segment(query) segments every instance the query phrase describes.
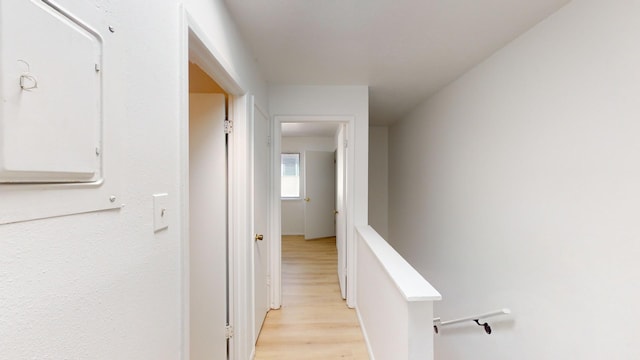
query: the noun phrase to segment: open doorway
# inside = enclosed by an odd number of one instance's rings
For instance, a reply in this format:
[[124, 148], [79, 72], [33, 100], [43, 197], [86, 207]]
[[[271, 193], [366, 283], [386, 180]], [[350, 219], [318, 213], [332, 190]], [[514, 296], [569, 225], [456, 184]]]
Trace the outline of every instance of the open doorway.
[[336, 138], [340, 125], [335, 123], [318, 124], [314, 123], [283, 123], [281, 133], [281, 207], [282, 235], [303, 235], [306, 240], [335, 236], [335, 192], [336, 188], [335, 173], [335, 156], [337, 147]]
[[345, 184], [346, 180], [346, 144], [345, 140], [347, 124], [339, 122], [283, 122], [276, 125], [280, 126], [279, 148], [280, 154], [280, 182], [281, 236], [298, 236], [306, 241], [311, 240], [335, 237], [338, 256], [337, 266], [342, 298], [346, 297], [346, 208]]
[[228, 117], [228, 94], [197, 65], [189, 62], [189, 182], [188, 200], [189, 208], [189, 318], [190, 329], [189, 351], [191, 359], [224, 358], [228, 356], [228, 340], [225, 334], [225, 327], [230, 324], [229, 309], [229, 261], [228, 206], [227, 136], [224, 131], [225, 121]]
[[[179, 75], [181, 79], [181, 109], [179, 130], [180, 144], [180, 217], [182, 277], [182, 357], [192, 359], [217, 358], [247, 358], [252, 348], [253, 309], [252, 290], [243, 285], [252, 283], [253, 279], [249, 244], [236, 239], [247, 239], [250, 233], [248, 196], [250, 171], [244, 166], [237, 165], [249, 163], [248, 149], [250, 114], [249, 102], [252, 98], [240, 84], [236, 75], [220, 58], [218, 53], [206, 34], [185, 8], [181, 8], [182, 41]], [[236, 125], [229, 132], [231, 121]], [[234, 333], [234, 327], [242, 330]]]

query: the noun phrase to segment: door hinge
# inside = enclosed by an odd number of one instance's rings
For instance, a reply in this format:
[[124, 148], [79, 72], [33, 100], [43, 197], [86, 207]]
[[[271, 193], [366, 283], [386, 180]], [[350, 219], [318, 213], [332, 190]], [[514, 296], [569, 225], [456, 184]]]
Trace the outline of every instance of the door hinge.
[[224, 132], [225, 134], [229, 134], [232, 132], [233, 126], [233, 122], [229, 120], [225, 120], [224, 123]]
[[233, 331], [233, 327], [230, 325], [226, 325], [225, 328], [225, 338], [228, 339], [232, 338], [234, 334]]
[[348, 146], [348, 140], [344, 140], [344, 148], [347, 148]]
[[271, 278], [272, 277], [268, 276], [266, 278], [266, 285], [269, 286], [271, 285]]
[[267, 146], [271, 146], [271, 136], [268, 136], [267, 139]]

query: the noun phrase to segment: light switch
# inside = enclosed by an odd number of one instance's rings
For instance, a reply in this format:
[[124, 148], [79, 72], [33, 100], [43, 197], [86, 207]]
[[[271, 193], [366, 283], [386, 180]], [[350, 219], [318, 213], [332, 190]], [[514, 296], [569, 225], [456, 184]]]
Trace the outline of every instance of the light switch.
[[163, 193], [161, 194], [153, 194], [154, 227], [154, 232], [156, 232], [168, 228], [168, 193]]

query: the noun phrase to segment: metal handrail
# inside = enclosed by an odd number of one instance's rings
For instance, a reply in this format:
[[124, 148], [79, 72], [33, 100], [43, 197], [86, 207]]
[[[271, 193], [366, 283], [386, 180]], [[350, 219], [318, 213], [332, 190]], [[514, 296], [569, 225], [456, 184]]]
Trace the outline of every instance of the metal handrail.
[[442, 321], [439, 317], [433, 319], [435, 333], [439, 332], [438, 326], [442, 327], [458, 323], [469, 321], [474, 321], [478, 326], [483, 326], [486, 333], [491, 335], [491, 328], [487, 322], [481, 324], [479, 320], [497, 316], [502, 315], [506, 315], [511, 314], [511, 310], [507, 308], [502, 309], [478, 315], [469, 316], [452, 320]]

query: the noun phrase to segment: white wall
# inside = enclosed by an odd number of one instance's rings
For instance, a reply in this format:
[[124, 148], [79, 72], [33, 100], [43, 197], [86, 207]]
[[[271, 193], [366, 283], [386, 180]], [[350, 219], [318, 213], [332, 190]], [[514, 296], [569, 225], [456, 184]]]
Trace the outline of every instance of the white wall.
[[[282, 137], [281, 148], [281, 152], [300, 153], [300, 168], [301, 184], [304, 184], [304, 151], [335, 151], [334, 137]], [[283, 235], [300, 235], [304, 234], [305, 225], [304, 210], [304, 200], [302, 199], [292, 199], [282, 200], [281, 205], [282, 218], [281, 219], [282, 226], [281, 230]], [[301, 186], [301, 196], [303, 193], [304, 186]]]
[[282, 226], [282, 235], [304, 235], [304, 201], [301, 199], [289, 199], [287, 200], [282, 200], [281, 204], [282, 220], [281, 218]]
[[[348, 163], [354, 165], [347, 172], [348, 212], [354, 216], [347, 219], [347, 237], [348, 247], [352, 247], [355, 236], [355, 225], [367, 225], [368, 213], [368, 128], [369, 124], [368, 111], [368, 86], [269, 86], [269, 108], [272, 115], [276, 118], [280, 116], [297, 117], [313, 116], [316, 121], [323, 121], [323, 117], [327, 116], [327, 121], [331, 121], [329, 117], [341, 116], [350, 117], [353, 122], [348, 130], [349, 146], [347, 151]], [[351, 306], [355, 306], [355, 294], [351, 287], [347, 294], [347, 303]], [[350, 267], [347, 274], [350, 279], [355, 280], [354, 268]], [[275, 219], [275, 226], [279, 225], [279, 219]], [[351, 257], [347, 263], [354, 264]], [[352, 248], [349, 256], [353, 256]]]
[[514, 312], [510, 319], [490, 321], [495, 332], [489, 336], [474, 324], [443, 329], [436, 337], [436, 359], [639, 359], [640, 310], [637, 303], [640, 296], [640, 223], [637, 218], [640, 213], [640, 108], [637, 103], [640, 89], [639, 1], [575, 0], [430, 99], [390, 129], [390, 231], [392, 243], [443, 295], [443, 301], [436, 305], [435, 315], [447, 319], [507, 307]]
[[376, 126], [369, 127], [369, 223], [383, 238], [388, 239], [388, 127]]
[[[118, 167], [106, 175], [108, 180], [121, 175], [123, 192], [118, 200], [126, 204], [122, 210], [67, 216], [0, 226], [0, 359], [52, 358], [105, 359], [177, 359], [181, 358], [182, 314], [181, 248], [178, 195], [180, 191], [179, 176], [180, 80], [180, 38], [178, 0], [157, 3], [90, 0], [91, 8], [101, 13], [101, 20], [94, 25], [118, 43], [115, 48], [122, 70], [119, 95], [124, 105], [124, 116], [110, 118], [105, 126], [117, 128], [124, 155], [118, 162]], [[256, 101], [266, 108], [266, 87], [256, 72], [248, 54], [221, 1], [191, 0], [186, 4], [221, 53], [241, 77], [247, 89], [256, 94]], [[152, 193], [169, 192], [169, 229], [153, 234]], [[59, 4], [70, 9], [87, 4], [71, 0], [58, 0]], [[112, 36], [105, 29], [110, 25], [116, 29]], [[0, 212], [11, 212], [0, 201]], [[104, 76], [110, 71], [105, 67]]]

